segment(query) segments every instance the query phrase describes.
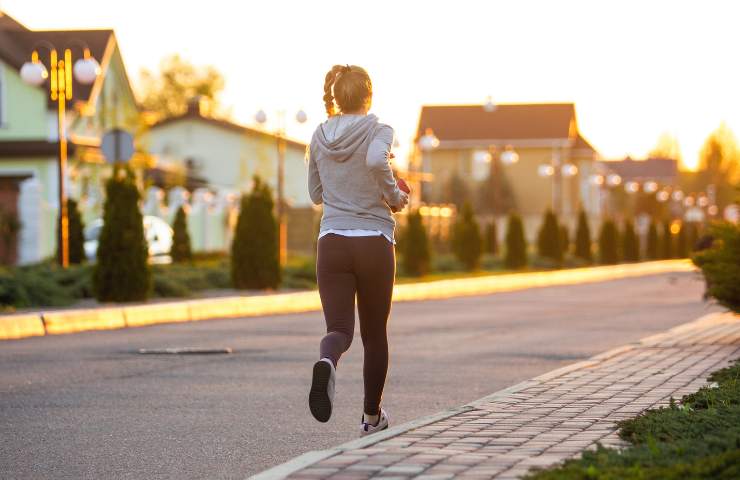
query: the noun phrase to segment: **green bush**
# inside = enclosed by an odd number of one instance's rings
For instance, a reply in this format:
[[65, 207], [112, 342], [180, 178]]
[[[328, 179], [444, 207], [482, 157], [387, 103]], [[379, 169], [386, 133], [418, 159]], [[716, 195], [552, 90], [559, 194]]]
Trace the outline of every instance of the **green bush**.
[[452, 254], [439, 254], [432, 257], [432, 271], [441, 273], [460, 272], [464, 271], [465, 269], [464, 265]]
[[660, 259], [669, 259], [673, 258], [674, 252], [674, 242], [673, 235], [671, 231], [671, 224], [670, 220], [663, 221], [663, 230], [661, 238], [660, 249]]
[[528, 263], [527, 254], [527, 248], [523, 225], [520, 215], [514, 214], [510, 214], [508, 221], [506, 239], [506, 248], [504, 264], [509, 269], [520, 269], [525, 267]]
[[179, 263], [193, 260], [192, 259], [191, 244], [187, 224], [187, 216], [183, 206], [180, 206], [177, 210], [173, 226], [173, 242], [170, 254], [173, 262]]
[[636, 262], [640, 260], [640, 254], [639, 239], [634, 229], [633, 221], [629, 220], [625, 220], [624, 225], [624, 230], [622, 236], [622, 256], [624, 261], [629, 262]]
[[651, 260], [656, 260], [660, 258], [659, 248], [659, 244], [658, 229], [656, 223], [652, 220], [651, 220], [648, 231], [647, 238], [646, 253], [646, 257]]
[[648, 411], [633, 419], [619, 422], [619, 436], [633, 444], [629, 447], [621, 450], [598, 447], [596, 451], [584, 451], [581, 458], [568, 460], [564, 464], [549, 470], [536, 472], [525, 477], [532, 480], [599, 479], [623, 479], [628, 480], [661, 479], [740, 479], [740, 362], [721, 370], [710, 376], [709, 381], [717, 383], [715, 387], [703, 387], [698, 392], [684, 396], [679, 405], [671, 399], [670, 406]]
[[544, 214], [542, 224], [538, 233], [537, 243], [538, 249], [538, 254], [540, 257], [552, 260], [556, 264], [561, 263], [563, 258], [563, 251], [560, 243], [561, 235], [558, 224], [557, 216], [549, 209]]
[[0, 270], [0, 309], [11, 310], [18, 308], [68, 306], [82, 298], [89, 298], [91, 294], [91, 267], [87, 265], [79, 266], [73, 265], [66, 269], [62, 268], [55, 263], [51, 263]]
[[599, 237], [599, 263], [604, 264], [615, 264], [619, 262], [618, 247], [618, 240], [619, 234], [615, 223], [611, 220], [605, 220], [602, 225]]
[[486, 227], [485, 232], [485, 246], [484, 250], [485, 252], [493, 255], [497, 255], [499, 250], [498, 245], [498, 238], [496, 221], [492, 220]]
[[575, 256], [589, 263], [593, 261], [591, 240], [591, 236], [589, 226], [585, 212], [581, 211], [579, 215], [577, 229], [576, 228], [575, 251]]
[[144, 235], [143, 218], [138, 206], [140, 194], [136, 185], [133, 171], [127, 167], [116, 164], [112, 176], [106, 183], [106, 195], [103, 218], [104, 224], [100, 235], [96, 263], [93, 274], [93, 284], [96, 298], [100, 301], [126, 301], [145, 300], [150, 293], [152, 282], [150, 269], [148, 263], [148, 247]]
[[419, 211], [415, 210], [407, 215], [407, 225], [403, 235], [403, 253], [402, 257], [403, 263], [403, 268], [406, 275], [411, 276], [423, 276], [429, 272], [431, 258], [429, 241], [426, 230], [423, 224], [422, 217]]
[[283, 268], [282, 286], [286, 288], [297, 289], [310, 289], [315, 288], [317, 283], [316, 272], [316, 260], [313, 255], [308, 257], [300, 257], [292, 258], [287, 265]]
[[699, 225], [695, 222], [689, 222], [685, 224], [687, 227], [687, 246], [689, 257], [695, 248], [699, 238]]
[[740, 225], [734, 225], [728, 222], [718, 222], [710, 226], [709, 234], [713, 237], [713, 243], [711, 247], [705, 250], [695, 253], [692, 260], [701, 269], [706, 281], [708, 294], [721, 304], [735, 312], [740, 312]]
[[453, 252], [457, 258], [465, 267], [469, 271], [476, 269], [479, 264], [480, 257], [482, 253], [482, 242], [478, 224], [474, 217], [473, 211], [470, 203], [466, 202], [457, 218], [453, 229], [452, 242]]
[[275, 289], [280, 285], [281, 275], [279, 261], [278, 226], [273, 213], [273, 202], [271, 190], [260, 178], [255, 176], [253, 189], [250, 193], [242, 196], [241, 207], [231, 251], [231, 276], [234, 287], [240, 289], [263, 289], [268, 288]]
[[[73, 198], [67, 198], [68, 224], [68, 258], [70, 264], [79, 264], [86, 260], [84, 249], [84, 227], [77, 203]], [[57, 224], [57, 258], [59, 263], [61, 263], [61, 216]]]

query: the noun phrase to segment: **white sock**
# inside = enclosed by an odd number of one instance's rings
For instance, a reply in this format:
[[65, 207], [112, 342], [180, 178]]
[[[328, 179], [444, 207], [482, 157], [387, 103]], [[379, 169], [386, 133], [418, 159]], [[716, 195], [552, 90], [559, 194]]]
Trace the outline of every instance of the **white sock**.
[[380, 415], [379, 414], [379, 413], [375, 415], [370, 415], [364, 412], [363, 417], [363, 422], [375, 426], [378, 424]]

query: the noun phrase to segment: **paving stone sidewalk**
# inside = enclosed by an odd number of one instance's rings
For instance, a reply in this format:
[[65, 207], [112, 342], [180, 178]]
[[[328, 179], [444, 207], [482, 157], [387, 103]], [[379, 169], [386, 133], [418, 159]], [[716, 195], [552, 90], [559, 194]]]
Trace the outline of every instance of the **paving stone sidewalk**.
[[438, 480], [451, 479], [510, 479], [522, 477], [531, 467], [546, 467], [575, 456], [599, 442], [607, 447], [624, 445], [616, 434], [616, 421], [634, 417], [644, 410], [668, 404], [671, 396], [677, 399], [704, 386], [709, 373], [725, 366], [740, 356], [740, 317], [729, 314], [712, 314], [664, 333], [535, 378], [452, 411], [410, 424], [323, 452], [311, 452], [300, 460], [263, 473], [258, 478], [331, 479], [359, 480], [368, 478]]

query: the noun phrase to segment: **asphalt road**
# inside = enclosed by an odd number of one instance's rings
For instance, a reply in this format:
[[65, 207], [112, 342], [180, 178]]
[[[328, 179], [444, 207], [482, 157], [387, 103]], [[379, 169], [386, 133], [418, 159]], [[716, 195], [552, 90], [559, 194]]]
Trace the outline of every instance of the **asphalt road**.
[[[0, 477], [9, 479], [114, 478], [242, 478], [311, 450], [327, 448], [357, 437], [362, 404], [361, 345], [358, 332], [350, 352], [340, 361], [335, 412], [329, 424], [318, 424], [308, 413], [307, 398], [311, 369], [324, 327], [320, 313], [220, 320], [2, 341], [0, 350]], [[682, 273], [575, 286], [552, 287], [484, 296], [394, 304], [390, 328], [391, 364], [384, 402], [394, 424], [457, 406], [548, 371], [691, 320], [713, 310], [701, 301], [703, 286], [696, 274]], [[233, 355], [141, 355], [138, 348], [181, 347], [232, 347]]]

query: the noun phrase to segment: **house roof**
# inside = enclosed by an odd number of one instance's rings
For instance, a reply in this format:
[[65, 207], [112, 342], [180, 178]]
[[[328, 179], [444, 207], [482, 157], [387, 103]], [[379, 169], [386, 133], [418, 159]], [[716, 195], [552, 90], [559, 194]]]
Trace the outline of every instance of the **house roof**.
[[496, 139], [501, 140], [532, 139], [571, 139], [572, 127], [575, 123], [575, 108], [573, 103], [554, 103], [552, 104], [500, 104], [491, 112], [486, 111], [482, 105], [458, 105], [422, 106], [417, 135], [417, 140], [429, 127], [433, 130], [436, 137], [443, 141]]
[[[154, 130], [175, 123], [188, 120], [195, 120], [219, 128], [240, 134], [244, 134], [259, 137], [269, 137], [274, 138], [273, 134], [256, 129], [237, 124], [227, 120], [214, 118], [208, 116], [202, 115], [198, 107], [191, 103], [185, 113], [181, 115], [167, 118], [153, 125], [150, 129]], [[306, 144], [291, 139], [285, 138], [287, 146], [305, 150]]]
[[[33, 51], [36, 47], [39, 52], [39, 60], [50, 70], [48, 49], [42, 47], [45, 42], [49, 42], [59, 50], [61, 56], [64, 48], [72, 48], [75, 56], [81, 55], [79, 41], [86, 45], [95, 59], [101, 63], [110, 38], [115, 35], [112, 29], [98, 30], [45, 30], [31, 31], [16, 20], [0, 11], [0, 58], [19, 71], [23, 63], [30, 60]], [[74, 80], [73, 87], [73, 99], [87, 101], [92, 91], [93, 85], [84, 85]], [[48, 80], [44, 83], [48, 87]]]
[[676, 159], [664, 158], [650, 158], [643, 160], [636, 160], [629, 157], [622, 160], [601, 162], [602, 165], [611, 171], [618, 174], [625, 180], [656, 179], [668, 180], [669, 181], [678, 177], [678, 162]]

